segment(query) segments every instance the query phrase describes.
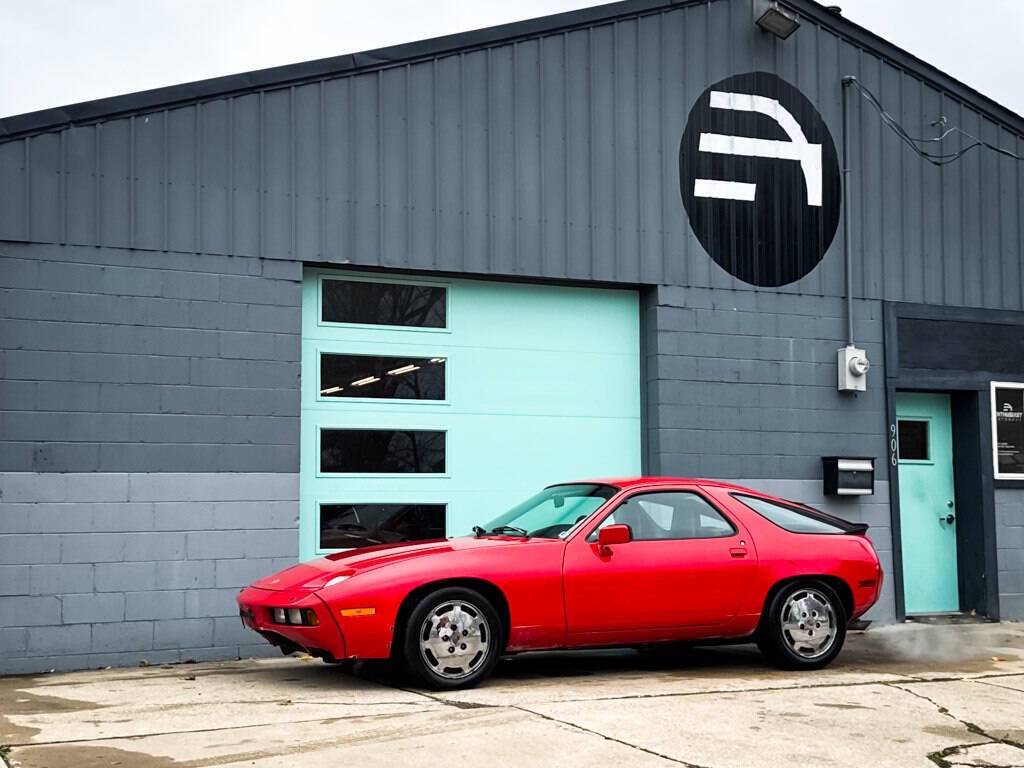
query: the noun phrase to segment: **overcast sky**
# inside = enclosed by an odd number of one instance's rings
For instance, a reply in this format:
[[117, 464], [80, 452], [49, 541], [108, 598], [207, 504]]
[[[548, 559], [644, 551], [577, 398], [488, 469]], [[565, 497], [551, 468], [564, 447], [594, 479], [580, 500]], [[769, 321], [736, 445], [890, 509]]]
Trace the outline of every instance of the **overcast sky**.
[[[0, 0], [0, 117], [160, 86], [359, 51], [559, 12], [597, 3], [572, 0], [233, 0]], [[841, 3], [844, 15], [1024, 115], [1024, 0], [829, 0]]]

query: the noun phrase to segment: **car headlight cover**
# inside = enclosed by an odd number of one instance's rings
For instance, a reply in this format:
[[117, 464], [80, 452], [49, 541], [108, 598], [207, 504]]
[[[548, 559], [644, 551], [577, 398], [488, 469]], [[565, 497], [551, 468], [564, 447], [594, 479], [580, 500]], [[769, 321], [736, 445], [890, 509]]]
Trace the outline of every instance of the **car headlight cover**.
[[342, 582], [351, 577], [347, 574], [345, 575], [339, 575], [332, 578], [325, 583], [323, 588], [326, 588]]

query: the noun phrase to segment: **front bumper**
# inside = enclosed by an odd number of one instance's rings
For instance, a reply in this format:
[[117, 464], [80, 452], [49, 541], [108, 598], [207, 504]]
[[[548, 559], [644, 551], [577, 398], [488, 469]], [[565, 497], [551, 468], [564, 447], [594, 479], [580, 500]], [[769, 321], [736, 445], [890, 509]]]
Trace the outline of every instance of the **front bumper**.
[[[330, 662], [346, 659], [346, 652], [344, 636], [327, 606], [315, 593], [266, 590], [255, 587], [247, 587], [236, 598], [242, 623], [257, 632], [285, 654], [300, 650]], [[310, 609], [315, 612], [318, 622], [317, 626], [310, 626], [275, 623], [272, 618], [273, 608], [297, 608]]]

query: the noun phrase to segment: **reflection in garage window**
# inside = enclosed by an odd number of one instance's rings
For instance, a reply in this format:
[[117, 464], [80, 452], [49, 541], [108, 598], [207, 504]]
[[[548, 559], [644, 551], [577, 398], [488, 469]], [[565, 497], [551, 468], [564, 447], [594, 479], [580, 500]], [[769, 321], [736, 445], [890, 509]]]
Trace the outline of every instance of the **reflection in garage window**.
[[320, 472], [325, 473], [445, 473], [446, 432], [437, 430], [341, 429], [324, 427], [321, 431], [320, 448]]
[[320, 520], [319, 549], [349, 548], [397, 542], [444, 538], [446, 530], [446, 504], [365, 504], [324, 504], [320, 506]]
[[323, 322], [398, 326], [428, 328], [446, 328], [446, 289], [442, 287], [403, 283], [372, 282], [360, 280], [324, 279], [322, 283], [322, 305], [321, 318]]
[[334, 398], [365, 398], [431, 400], [445, 400], [445, 357], [399, 357], [322, 353], [320, 367], [320, 396]]

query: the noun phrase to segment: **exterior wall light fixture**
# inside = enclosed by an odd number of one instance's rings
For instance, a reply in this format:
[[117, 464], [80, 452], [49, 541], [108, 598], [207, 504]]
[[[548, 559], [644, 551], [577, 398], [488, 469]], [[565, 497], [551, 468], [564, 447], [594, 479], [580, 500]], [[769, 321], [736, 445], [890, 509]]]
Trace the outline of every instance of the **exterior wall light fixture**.
[[783, 40], [787, 39], [794, 32], [799, 28], [800, 24], [795, 16], [780, 9], [777, 2], [772, 2], [769, 6], [756, 21], [757, 26], [766, 32], [770, 33]]

